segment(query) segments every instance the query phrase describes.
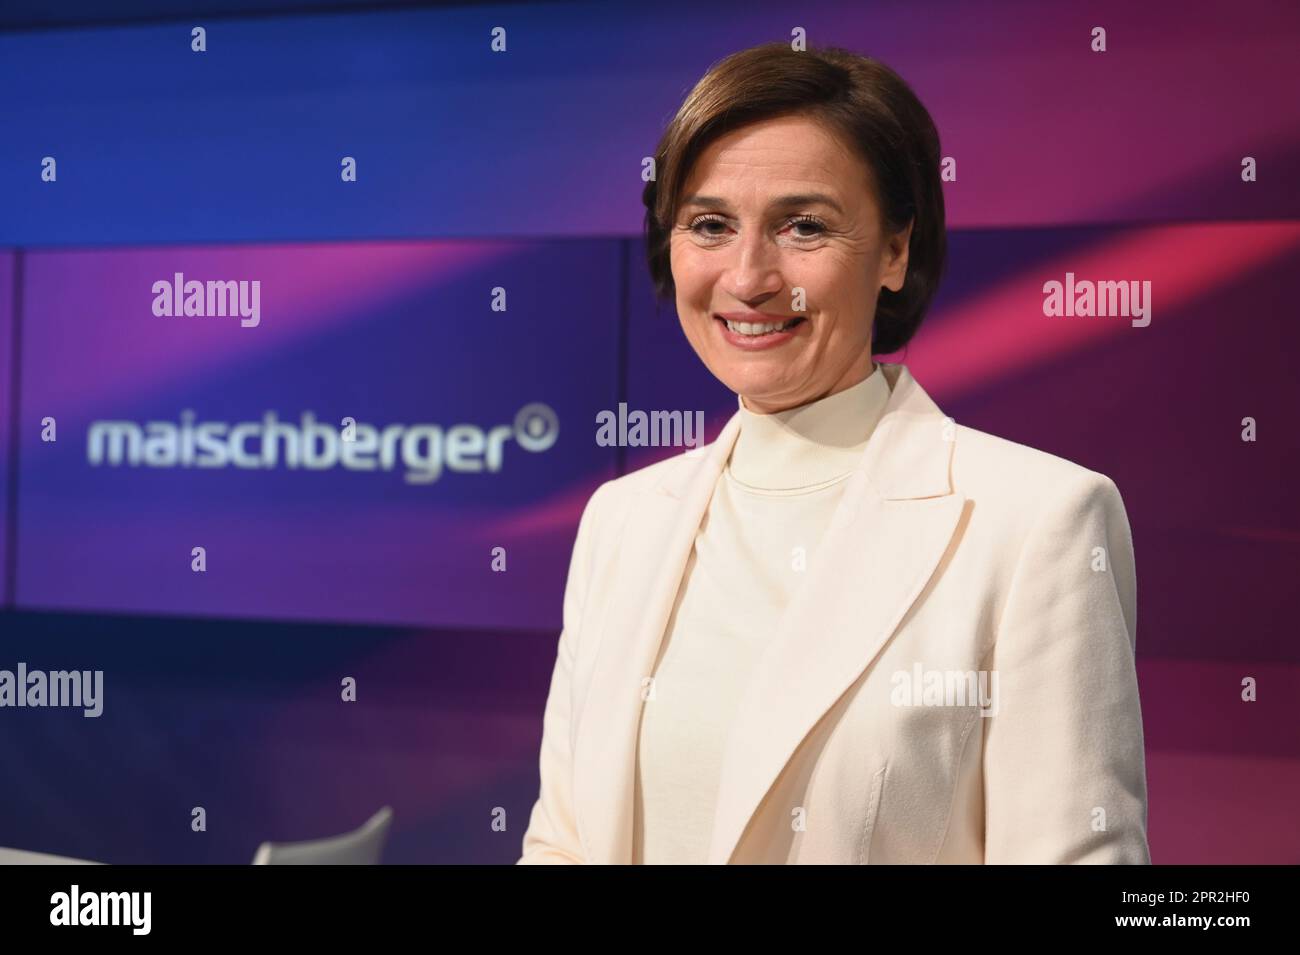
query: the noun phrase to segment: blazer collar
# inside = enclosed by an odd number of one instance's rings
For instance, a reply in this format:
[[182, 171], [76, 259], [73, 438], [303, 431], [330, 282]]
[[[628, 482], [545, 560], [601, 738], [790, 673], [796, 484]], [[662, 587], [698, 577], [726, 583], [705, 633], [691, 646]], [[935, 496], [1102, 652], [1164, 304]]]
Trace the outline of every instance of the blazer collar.
[[[966, 500], [952, 489], [950, 467], [956, 430], [903, 365], [881, 363], [892, 394], [856, 469], [849, 478], [810, 572], [787, 608], [741, 699], [723, 762], [708, 862], [729, 863], [762, 799], [808, 733], [838, 698], [864, 674], [926, 585], [950, 545]], [[599, 618], [582, 638], [599, 642], [574, 751], [574, 794], [579, 830], [589, 859], [602, 864], [631, 862], [634, 788], [641, 708], [643, 688], [652, 671], [695, 537], [739, 429], [740, 412], [735, 413], [713, 443], [685, 453], [631, 503], [619, 545], [619, 565]]]
[[[905, 365], [878, 363], [891, 389], [891, 396], [863, 454], [859, 468], [865, 471], [868, 485], [884, 500], [902, 500], [946, 495], [951, 489], [949, 470], [952, 446], [951, 422], [916, 381]], [[715, 441], [701, 448], [683, 454], [684, 466], [667, 469], [657, 488], [662, 492], [679, 499], [687, 497], [693, 483], [717, 481], [738, 436], [742, 415], [737, 411], [731, 417]]]

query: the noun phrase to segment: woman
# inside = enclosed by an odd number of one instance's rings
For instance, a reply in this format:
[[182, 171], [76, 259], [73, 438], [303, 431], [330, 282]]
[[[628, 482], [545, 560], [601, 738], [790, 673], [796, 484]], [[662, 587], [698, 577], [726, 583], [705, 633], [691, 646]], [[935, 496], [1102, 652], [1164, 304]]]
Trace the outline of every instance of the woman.
[[1126, 510], [1112, 480], [1072, 462], [956, 424], [938, 408], [904, 366], [872, 360], [901, 349], [915, 333], [937, 286], [946, 254], [938, 137], [929, 114], [902, 80], [882, 64], [839, 50], [798, 52], [776, 43], [738, 53], [717, 64], [690, 93], [657, 147], [657, 180], [645, 188], [649, 265], [661, 296], [674, 296], [682, 330], [707, 369], [738, 395], [738, 409], [714, 443], [607, 482], [593, 494], [580, 521], [564, 599], [563, 630], [544, 718], [540, 792], [523, 839], [523, 863], [1148, 863], [1144, 753], [1135, 666], [1135, 567]]

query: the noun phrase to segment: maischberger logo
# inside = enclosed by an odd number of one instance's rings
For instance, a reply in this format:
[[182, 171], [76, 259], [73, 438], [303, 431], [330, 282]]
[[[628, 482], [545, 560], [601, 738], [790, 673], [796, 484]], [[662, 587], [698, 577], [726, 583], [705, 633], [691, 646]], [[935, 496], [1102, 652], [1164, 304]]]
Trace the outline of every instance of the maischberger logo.
[[274, 411], [267, 411], [260, 421], [196, 423], [194, 410], [182, 411], [179, 424], [168, 421], [94, 421], [87, 433], [87, 459], [91, 465], [167, 468], [209, 468], [272, 469], [279, 467], [328, 470], [339, 466], [356, 471], [392, 471], [400, 462], [406, 483], [427, 484], [436, 481], [444, 470], [472, 473], [501, 471], [505, 442], [513, 440], [523, 449], [537, 454], [552, 447], [558, 435], [558, 418], [550, 406], [532, 402], [519, 410], [512, 424], [483, 429], [473, 424], [458, 424], [446, 429], [434, 424], [391, 424], [381, 427], [344, 418], [339, 427], [320, 421], [309, 410], [302, 413], [299, 423], [279, 420]]

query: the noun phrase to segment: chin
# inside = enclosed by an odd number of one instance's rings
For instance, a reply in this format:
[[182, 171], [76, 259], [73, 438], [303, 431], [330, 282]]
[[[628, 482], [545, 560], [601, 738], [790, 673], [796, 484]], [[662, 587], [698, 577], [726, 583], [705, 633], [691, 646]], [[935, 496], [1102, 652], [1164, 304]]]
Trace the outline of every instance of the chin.
[[736, 373], [726, 376], [717, 376], [732, 392], [761, 401], [772, 401], [777, 400], [788, 394], [791, 389], [783, 377], [779, 379], [769, 375], [759, 375]]

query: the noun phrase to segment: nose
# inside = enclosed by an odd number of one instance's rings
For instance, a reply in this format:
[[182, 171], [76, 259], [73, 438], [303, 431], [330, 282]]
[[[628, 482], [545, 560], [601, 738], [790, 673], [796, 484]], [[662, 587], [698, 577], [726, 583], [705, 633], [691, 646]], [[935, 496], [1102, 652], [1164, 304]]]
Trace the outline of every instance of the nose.
[[780, 292], [784, 284], [779, 261], [779, 249], [758, 229], [744, 230], [729, 252], [734, 257], [722, 274], [722, 288], [736, 299], [752, 306], [757, 306]]

